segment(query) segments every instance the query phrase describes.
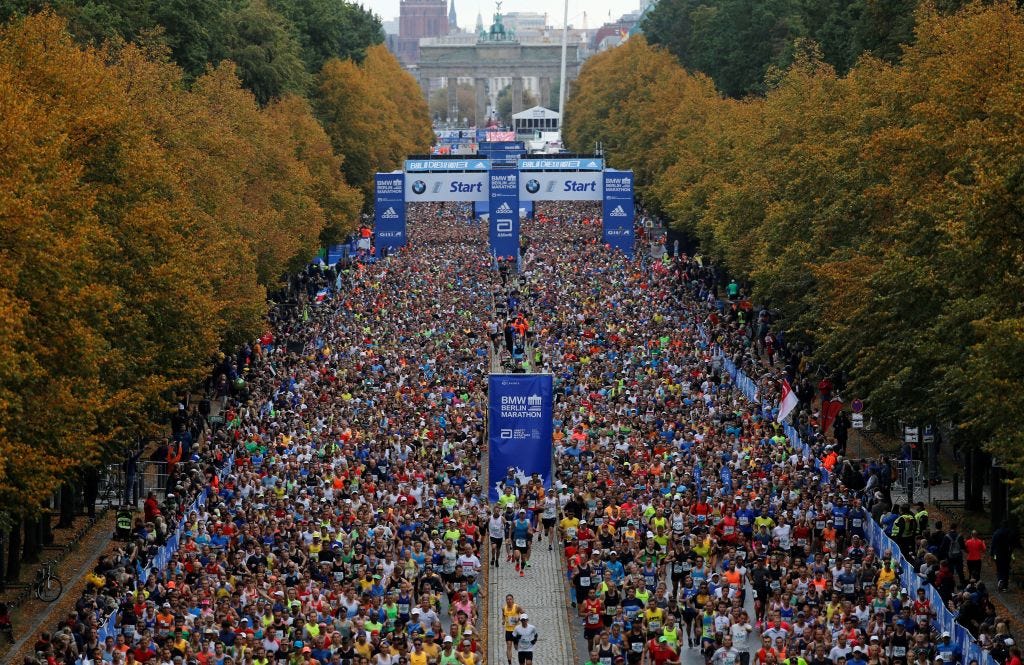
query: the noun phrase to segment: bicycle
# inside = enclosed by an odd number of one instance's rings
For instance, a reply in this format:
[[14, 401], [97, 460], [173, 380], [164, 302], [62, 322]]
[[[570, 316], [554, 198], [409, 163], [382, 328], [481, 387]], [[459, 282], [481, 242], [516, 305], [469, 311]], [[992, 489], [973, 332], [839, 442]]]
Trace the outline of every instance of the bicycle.
[[56, 559], [43, 564], [37, 574], [32, 586], [34, 594], [39, 600], [46, 602], [52, 602], [59, 598], [63, 590], [63, 584], [59, 578], [57, 578], [54, 572], [57, 563]]

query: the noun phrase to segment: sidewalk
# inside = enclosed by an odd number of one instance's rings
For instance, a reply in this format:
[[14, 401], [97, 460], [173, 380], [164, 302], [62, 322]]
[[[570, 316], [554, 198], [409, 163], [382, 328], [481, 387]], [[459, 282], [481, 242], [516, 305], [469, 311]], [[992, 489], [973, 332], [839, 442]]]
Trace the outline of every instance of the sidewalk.
[[[117, 543], [110, 538], [114, 528], [115, 511], [108, 511], [101, 515], [74, 549], [58, 564], [56, 572], [64, 584], [63, 594], [54, 602], [49, 604], [31, 597], [12, 612], [12, 617], [16, 642], [12, 645], [0, 646], [0, 662], [16, 663], [33, 654], [31, 648], [42, 631], [54, 631], [59, 620], [67, 616], [68, 611], [73, 610], [84, 589], [84, 575], [92, 570], [98, 557], [112, 548]], [[24, 578], [29, 580], [38, 566], [23, 564], [26, 571]], [[44, 551], [43, 559], [52, 558], [52, 553]]]
[[[965, 494], [963, 474], [959, 475], [955, 501], [953, 480], [950, 473], [943, 473], [939, 483], [930, 487], [920, 486], [914, 488], [914, 501], [924, 501], [927, 505], [931, 523], [941, 522], [945, 529], [954, 523], [959, 525], [962, 533], [968, 533], [975, 528], [987, 545], [990, 541], [992, 533], [989, 515], [985, 512], [974, 512], [966, 511], [963, 504]], [[1014, 561], [1011, 567], [1011, 581], [1009, 591], [998, 591], [995, 564], [987, 554], [983, 561], [981, 578], [996, 606], [998, 614], [1009, 621], [1014, 631], [1024, 631], [1024, 561]], [[891, 448], [898, 446], [900, 442], [880, 436], [865, 437], [861, 432], [851, 436], [848, 450], [849, 456], [855, 458], [876, 456], [882, 454], [883, 442], [889, 442]], [[961, 464], [945, 451], [939, 460], [945, 470], [955, 469]], [[983, 496], [986, 504], [991, 500], [989, 486], [984, 485]]]
[[507, 594], [514, 594], [517, 603], [525, 609], [539, 633], [539, 639], [534, 652], [534, 665], [574, 665], [573, 642], [575, 632], [569, 624], [560, 549], [548, 552], [548, 542], [534, 542], [531, 564], [522, 578], [516, 571], [513, 563], [504, 561], [504, 554], [499, 568], [490, 567], [488, 592], [489, 614], [488, 665], [507, 665], [501, 607]]

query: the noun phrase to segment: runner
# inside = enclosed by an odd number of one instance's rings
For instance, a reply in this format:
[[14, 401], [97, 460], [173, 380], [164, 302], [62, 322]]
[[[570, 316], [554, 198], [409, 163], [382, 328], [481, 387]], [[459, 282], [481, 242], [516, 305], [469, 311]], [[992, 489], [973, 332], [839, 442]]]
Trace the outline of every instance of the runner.
[[524, 613], [519, 616], [520, 622], [513, 632], [513, 639], [517, 649], [519, 665], [532, 665], [533, 661], [533, 650], [539, 638], [539, 635], [536, 627], [528, 622], [529, 616]]
[[504, 624], [506, 649], [506, 654], [509, 665], [511, 664], [516, 641], [514, 634], [519, 621], [519, 617], [525, 613], [521, 607], [516, 603], [512, 594], [508, 594], [505, 599], [505, 603], [502, 607], [502, 616]]

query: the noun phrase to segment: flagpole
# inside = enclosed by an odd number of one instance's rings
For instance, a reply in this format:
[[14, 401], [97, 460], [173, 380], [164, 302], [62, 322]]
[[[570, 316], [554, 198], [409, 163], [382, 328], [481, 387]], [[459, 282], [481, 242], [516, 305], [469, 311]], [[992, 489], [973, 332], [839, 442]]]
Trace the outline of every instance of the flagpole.
[[565, 109], [564, 104], [566, 93], [567, 44], [568, 40], [568, 0], [564, 0], [563, 29], [562, 34], [561, 55], [559, 89], [559, 118], [558, 123], [559, 133], [559, 137], [564, 147], [564, 138], [561, 134], [564, 126]]

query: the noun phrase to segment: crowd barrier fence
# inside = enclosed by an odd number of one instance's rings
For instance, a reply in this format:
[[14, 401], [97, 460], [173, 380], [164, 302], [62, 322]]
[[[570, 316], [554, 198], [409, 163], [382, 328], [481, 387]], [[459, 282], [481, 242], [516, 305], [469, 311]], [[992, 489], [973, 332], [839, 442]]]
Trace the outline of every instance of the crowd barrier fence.
[[[138, 589], [145, 585], [152, 569], [164, 569], [178, 549], [185, 530], [188, 518], [203, 508], [208, 500], [210, 490], [207, 486], [196, 499], [180, 520], [174, 532], [160, 548], [147, 567], [143, 568], [140, 564], [136, 563], [136, 576]], [[100, 643], [104, 642], [108, 636], [116, 639], [120, 631], [117, 625], [117, 608], [102, 621], [98, 633], [98, 638]], [[228, 459], [223, 468], [218, 471], [219, 478], [222, 482], [232, 471], [235, 462], [233, 453]]]
[[[981, 647], [966, 628], [956, 622], [956, 617], [946, 606], [936, 589], [910, 565], [903, 555], [898, 545], [888, 536], [873, 518], [866, 523], [865, 535], [869, 543], [880, 555], [888, 551], [892, 553], [896, 566], [900, 572], [901, 587], [907, 589], [911, 599], [916, 598], [917, 590], [921, 587], [936, 614], [933, 624], [939, 632], [949, 632], [952, 640], [962, 654], [962, 662], [968, 664], [975, 660], [979, 665], [998, 665], [991, 655]], [[722, 365], [734, 384], [751, 403], [759, 404], [757, 385], [725, 355], [721, 348], [715, 347], [712, 352], [721, 359]], [[788, 421], [783, 424], [784, 433], [806, 460], [814, 460], [815, 467], [821, 474], [822, 484], [829, 484], [830, 480], [828, 472], [814, 455], [810, 446], [803, 442], [797, 431]], [[774, 417], [774, 411], [762, 402], [762, 414]], [[706, 342], [711, 343], [704, 327], [699, 327], [699, 332]]]

